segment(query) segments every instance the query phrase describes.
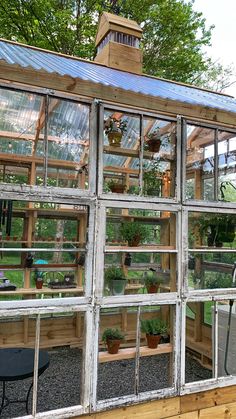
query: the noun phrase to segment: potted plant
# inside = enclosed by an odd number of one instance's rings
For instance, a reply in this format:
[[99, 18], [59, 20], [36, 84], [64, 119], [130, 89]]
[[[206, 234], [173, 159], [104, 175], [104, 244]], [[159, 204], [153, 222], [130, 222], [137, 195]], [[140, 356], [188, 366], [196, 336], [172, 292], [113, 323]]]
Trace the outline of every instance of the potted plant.
[[120, 147], [121, 145], [121, 141], [123, 134], [127, 129], [127, 121], [110, 117], [105, 121], [104, 126], [105, 134], [107, 135], [109, 143], [110, 146], [115, 147]]
[[105, 270], [105, 281], [109, 288], [110, 292], [114, 295], [123, 295], [125, 290], [126, 283], [127, 281], [122, 270], [120, 268], [113, 266], [111, 266]]
[[125, 241], [127, 241], [129, 246], [134, 247], [145, 241], [148, 237], [149, 232], [148, 228], [144, 225], [136, 221], [137, 222], [124, 222], [121, 226], [120, 230], [121, 236]]
[[149, 271], [144, 273], [144, 275], [143, 280], [148, 293], [157, 293], [158, 289], [160, 285], [160, 279], [157, 274], [155, 270], [150, 269]]
[[160, 342], [162, 333], [166, 333], [167, 328], [166, 324], [163, 320], [159, 319], [144, 319], [146, 320], [141, 320], [141, 332], [146, 334], [147, 344], [149, 348], [153, 349], [157, 348], [157, 347]]
[[119, 329], [106, 328], [104, 332], [103, 331], [102, 339], [106, 346], [109, 354], [114, 354], [118, 353], [118, 352], [121, 342], [124, 338], [124, 336]]
[[157, 161], [147, 168], [148, 167], [146, 167], [143, 174], [144, 194], [147, 195], [156, 196], [160, 196], [162, 181], [161, 182], [159, 167]]
[[227, 214], [228, 215], [222, 214], [203, 214], [197, 221], [200, 226], [200, 233], [202, 237], [207, 236], [207, 242], [208, 246], [222, 247], [223, 243], [232, 243], [235, 238], [235, 232], [236, 216], [232, 214], [233, 215]]
[[153, 131], [148, 133], [146, 136], [146, 144], [145, 144], [148, 150], [148, 151], [155, 152], [159, 152], [160, 148], [161, 142], [160, 130], [158, 128]]
[[34, 274], [35, 284], [37, 289], [42, 289], [43, 283], [43, 272], [39, 271], [36, 267]]
[[116, 193], [124, 193], [125, 189], [126, 189], [126, 185], [123, 183], [121, 183], [118, 179], [116, 180], [112, 180], [108, 181], [107, 185], [108, 187], [111, 191], [111, 192]]

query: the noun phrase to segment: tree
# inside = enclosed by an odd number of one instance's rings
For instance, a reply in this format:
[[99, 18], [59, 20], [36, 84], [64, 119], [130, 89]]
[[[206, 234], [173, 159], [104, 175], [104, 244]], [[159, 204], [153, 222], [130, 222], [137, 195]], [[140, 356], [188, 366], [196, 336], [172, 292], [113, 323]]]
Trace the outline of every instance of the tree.
[[207, 28], [202, 14], [193, 10], [193, 0], [87, 0], [10, 0], [0, 0], [0, 33], [1, 37], [52, 50], [85, 58], [93, 59], [95, 53], [94, 42], [99, 14], [103, 11], [109, 11], [136, 20], [143, 28], [144, 71], [149, 74], [179, 81], [207, 85], [213, 80], [217, 80], [224, 85], [225, 77], [228, 81], [230, 71], [226, 71], [219, 63], [215, 64], [203, 53], [202, 47], [210, 45], [213, 26]]

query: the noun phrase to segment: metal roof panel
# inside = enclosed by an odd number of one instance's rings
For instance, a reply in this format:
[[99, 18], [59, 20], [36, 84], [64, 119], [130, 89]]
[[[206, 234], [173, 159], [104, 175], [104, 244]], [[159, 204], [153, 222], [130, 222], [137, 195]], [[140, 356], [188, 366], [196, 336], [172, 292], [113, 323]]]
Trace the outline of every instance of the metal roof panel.
[[49, 51], [35, 49], [16, 44], [11, 43], [7, 41], [0, 40], [0, 59], [12, 65], [17, 65], [23, 68], [30, 67], [37, 71], [44, 71], [48, 73], [56, 73], [62, 76], [66, 75], [71, 77], [104, 85], [146, 95], [188, 103], [192, 105], [197, 105], [236, 113], [236, 99], [228, 96], [206, 91], [193, 87], [183, 85], [173, 82], [147, 76], [148, 75], [138, 75], [106, 67], [95, 63], [89, 62], [68, 56], [58, 55]]

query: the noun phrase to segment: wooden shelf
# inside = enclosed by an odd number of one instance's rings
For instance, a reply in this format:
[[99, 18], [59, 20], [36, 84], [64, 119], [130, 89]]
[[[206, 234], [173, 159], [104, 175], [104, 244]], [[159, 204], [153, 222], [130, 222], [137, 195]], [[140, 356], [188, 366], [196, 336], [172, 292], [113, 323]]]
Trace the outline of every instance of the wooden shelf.
[[52, 289], [45, 287], [41, 288], [43, 289], [29, 288], [28, 289], [22, 288], [18, 288], [14, 291], [0, 291], [0, 296], [9, 295], [27, 295], [46, 294], [56, 294], [60, 293], [81, 294], [84, 292], [83, 287], [69, 288]]
[[143, 246], [134, 247], [122, 246], [105, 246], [105, 252], [110, 253], [121, 253], [125, 252], [136, 253], [142, 252], [143, 253], [150, 253], [154, 252], [161, 253], [177, 253], [177, 251], [174, 246], [154, 245], [147, 245]]
[[[137, 150], [126, 148], [108, 146], [104, 146], [103, 151], [107, 154], [130, 157], [137, 158], [139, 157], [139, 150]], [[176, 158], [174, 156], [166, 153], [160, 152], [156, 153], [154, 152], [144, 151], [143, 154], [143, 158], [152, 160], [158, 156], [158, 160], [171, 161], [172, 161]]]
[[[133, 347], [132, 348], [128, 348], [120, 349], [118, 353], [116, 354], [110, 354], [106, 351], [102, 352], [99, 352], [99, 362], [101, 363], [114, 361], [127, 359], [131, 359], [135, 358], [136, 354], [136, 349], [137, 348]], [[172, 345], [169, 343], [165, 344], [159, 344], [157, 348], [155, 349], [151, 349], [146, 346], [144, 346], [140, 347], [140, 357], [151, 356], [163, 354], [172, 352]]]

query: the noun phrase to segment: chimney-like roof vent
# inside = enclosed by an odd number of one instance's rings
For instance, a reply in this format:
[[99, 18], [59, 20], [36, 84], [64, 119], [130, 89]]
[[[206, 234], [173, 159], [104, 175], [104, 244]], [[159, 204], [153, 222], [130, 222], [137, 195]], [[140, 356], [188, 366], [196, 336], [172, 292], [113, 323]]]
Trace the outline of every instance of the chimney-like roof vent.
[[140, 74], [142, 71], [142, 53], [139, 47], [139, 42], [142, 35], [142, 30], [136, 22], [119, 16], [104, 12], [101, 16], [99, 22], [95, 44], [97, 48], [97, 55], [94, 60], [109, 67]]

